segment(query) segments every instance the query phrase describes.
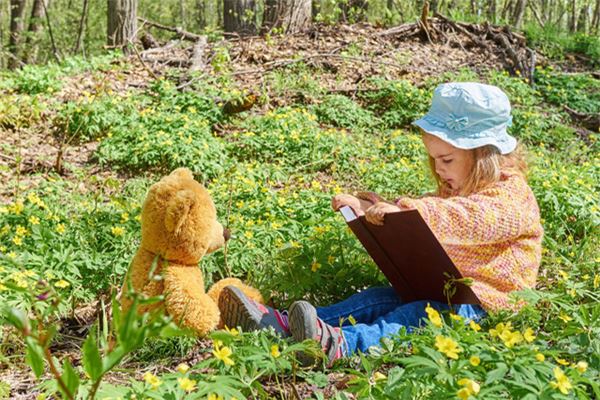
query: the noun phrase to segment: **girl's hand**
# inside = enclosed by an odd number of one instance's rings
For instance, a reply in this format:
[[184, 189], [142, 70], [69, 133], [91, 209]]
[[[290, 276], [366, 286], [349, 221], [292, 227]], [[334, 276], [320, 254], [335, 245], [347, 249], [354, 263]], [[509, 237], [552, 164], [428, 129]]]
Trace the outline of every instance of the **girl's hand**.
[[347, 194], [338, 194], [332, 198], [332, 207], [334, 211], [338, 211], [340, 207], [346, 206], [350, 206], [354, 211], [356, 213], [362, 212], [361, 203], [359, 199], [351, 195]]
[[365, 215], [367, 221], [375, 225], [383, 225], [385, 215], [387, 214], [401, 211], [401, 209], [396, 205], [385, 202], [378, 202], [372, 206], [367, 209]]
[[359, 199], [365, 200], [375, 204], [375, 203], [385, 201], [381, 196], [374, 192], [368, 191], [359, 191], [361, 192], [357, 192], [355, 196]]

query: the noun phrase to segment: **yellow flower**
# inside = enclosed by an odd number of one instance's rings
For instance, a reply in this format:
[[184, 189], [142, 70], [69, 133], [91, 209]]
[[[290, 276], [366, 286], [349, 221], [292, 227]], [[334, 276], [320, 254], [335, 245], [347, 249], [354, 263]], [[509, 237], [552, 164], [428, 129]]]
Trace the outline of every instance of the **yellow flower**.
[[600, 276], [599, 274], [595, 274], [593, 282], [593, 286], [595, 290], [596, 289], [600, 287]]
[[21, 236], [25, 236], [28, 232], [26, 228], [20, 225], [17, 225], [15, 231], [16, 229], [16, 235]]
[[572, 320], [572, 318], [564, 313], [560, 313], [558, 317], [559, 319], [563, 320], [563, 322], [567, 323]]
[[239, 335], [239, 331], [235, 328], [231, 328], [231, 329], [226, 326], [225, 325], [225, 330], [230, 334], [233, 336], [237, 336]]
[[558, 389], [561, 393], [565, 394], [569, 394], [570, 389], [572, 389], [572, 385], [569, 379], [559, 367], [555, 367], [553, 371], [556, 381], [551, 381], [550, 383], [553, 388]]
[[196, 385], [196, 381], [190, 379], [186, 377], [182, 378], [178, 378], [177, 380], [179, 384], [180, 387], [187, 392], [191, 392], [191, 391], [195, 390]]
[[580, 361], [576, 364], [575, 368], [581, 373], [583, 373], [586, 371], [588, 367], [588, 363], [584, 361]]
[[223, 396], [217, 395], [213, 393], [212, 393], [208, 395], [208, 400], [223, 400]]
[[185, 364], [186, 363], [181, 363], [176, 367], [177, 371], [183, 374], [184, 374], [190, 369], [189, 365]]
[[112, 226], [111, 231], [114, 236], [121, 236], [123, 235], [125, 231], [124, 228], [120, 227], [113, 227]]
[[465, 386], [457, 392], [457, 396], [462, 399], [467, 399], [471, 396], [476, 396], [480, 390], [480, 386], [477, 382], [467, 378], [463, 378], [458, 381], [458, 385]]
[[226, 365], [229, 366], [234, 365], [234, 361], [229, 357], [232, 355], [232, 350], [228, 347], [226, 346], [222, 347], [222, 348], [215, 343], [215, 348], [212, 352], [215, 357], [220, 360]]
[[469, 324], [469, 325], [473, 330], [477, 332], [481, 330], [481, 326], [474, 321], [472, 319]]
[[489, 333], [491, 337], [500, 337], [505, 331], [510, 332], [512, 328], [512, 324], [509, 322], [505, 324], [504, 323], [500, 323], [496, 325], [495, 329], [491, 329], [490, 328]]
[[425, 309], [426, 312], [430, 321], [431, 321], [433, 325], [437, 327], [441, 327], [442, 325], [442, 320], [440, 315], [437, 310], [436, 310], [429, 305], [429, 302], [427, 306]]
[[69, 286], [70, 284], [70, 283], [66, 281], [61, 279], [62, 280], [57, 281], [54, 285], [56, 287], [61, 288], [65, 288]]
[[378, 371], [373, 374], [373, 379], [375, 382], [380, 381], [387, 379], [387, 376], [384, 374]]
[[12, 212], [17, 215], [21, 214], [24, 209], [24, 205], [22, 201], [20, 200], [18, 201], [17, 201], [10, 207]]
[[32, 225], [38, 225], [40, 222], [39, 218], [35, 216], [30, 216], [29, 221]]
[[162, 382], [158, 377], [153, 374], [149, 372], [146, 372], [143, 377], [144, 381], [148, 384], [151, 385], [152, 389], [157, 389], [162, 383]]
[[513, 332], [509, 331], [505, 331], [502, 335], [501, 338], [506, 346], [509, 348], [511, 348], [515, 345], [519, 344], [523, 341], [523, 337], [521, 333], [517, 331]]
[[463, 318], [459, 315], [452, 313], [450, 313], [450, 318], [453, 320], [457, 321], [461, 321], [462, 319]]
[[129, 220], [129, 214], [126, 212], [125, 212], [121, 214], [121, 222], [125, 222]]
[[457, 391], [457, 397], [463, 400], [467, 400], [470, 396], [470, 394], [467, 388], [462, 388]]
[[252, 237], [254, 236], [253, 233], [251, 231], [246, 231], [244, 234], [244, 236], [248, 239], [254, 238]]
[[15, 236], [14, 238], [13, 236], [12, 242], [17, 246], [21, 246], [23, 244], [22, 239], [23, 238], [19, 236]]
[[17, 254], [13, 251], [12, 251], [6, 255], [8, 256], [8, 257], [14, 260], [15, 259], [17, 258]]
[[65, 225], [63, 223], [59, 223], [56, 227], [55, 229], [59, 234], [63, 234], [66, 230]]
[[545, 360], [545, 356], [541, 353], [537, 353], [535, 356], [536, 360], [540, 362], [543, 362]]
[[560, 358], [555, 358], [557, 362], [558, 363], [564, 366], [570, 365], [569, 364], [569, 362], [567, 360]]
[[279, 348], [277, 344], [273, 344], [271, 347], [270, 351], [271, 357], [272, 355], [275, 359], [276, 358], [280, 357], [281, 353], [280, 354]]
[[476, 366], [480, 365], [481, 361], [479, 357], [475, 355], [474, 355], [469, 358], [470, 365]]
[[442, 336], [443, 335], [438, 335], [435, 339], [435, 345], [438, 350], [443, 353], [449, 358], [454, 359], [458, 359], [458, 353], [463, 350], [458, 346], [458, 343], [451, 338]]
[[312, 272], [316, 272], [317, 270], [321, 268], [321, 264], [315, 261], [314, 261], [311, 266], [311, 270]]
[[535, 339], [535, 337], [534, 332], [532, 328], [528, 328], [524, 331], [523, 335], [524, 339], [529, 343], [533, 342]]
[[569, 278], [569, 274], [566, 272], [562, 270], [560, 270], [557, 272], [561, 275], [562, 279], [567, 280]]

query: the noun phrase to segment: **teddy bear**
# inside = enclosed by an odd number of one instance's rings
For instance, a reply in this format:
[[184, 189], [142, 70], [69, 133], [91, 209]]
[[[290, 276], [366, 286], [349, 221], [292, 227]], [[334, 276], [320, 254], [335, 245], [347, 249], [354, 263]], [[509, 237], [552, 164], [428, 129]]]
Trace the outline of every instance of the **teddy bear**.
[[132, 297], [128, 294], [132, 288], [135, 293], [148, 297], [163, 295], [164, 301], [138, 306], [138, 312], [143, 313], [164, 305], [166, 311], [176, 323], [183, 327], [189, 328], [202, 336], [217, 328], [220, 322], [220, 312], [217, 305], [219, 295], [224, 287], [230, 285], [238, 287], [248, 296], [257, 301], [263, 302], [259, 291], [243, 283], [238, 278], [225, 278], [216, 283], [206, 293], [204, 283], [203, 274], [198, 264], [202, 257], [222, 247], [229, 236], [228, 231], [218, 222], [214, 203], [209, 193], [199, 182], [195, 181], [191, 172], [185, 168], [179, 168], [150, 187], [143, 205], [141, 215], [142, 236], [140, 246], [133, 259], [121, 291], [121, 304], [124, 312], [132, 306]]

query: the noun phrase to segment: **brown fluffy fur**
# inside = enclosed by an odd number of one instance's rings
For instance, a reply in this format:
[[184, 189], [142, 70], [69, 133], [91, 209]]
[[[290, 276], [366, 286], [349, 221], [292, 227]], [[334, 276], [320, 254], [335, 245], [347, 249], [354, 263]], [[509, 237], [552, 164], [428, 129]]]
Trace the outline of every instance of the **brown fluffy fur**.
[[[205, 293], [203, 274], [197, 264], [203, 256], [222, 247], [225, 241], [223, 226], [217, 221], [215, 206], [207, 190], [195, 180], [188, 169], [180, 167], [151, 187], [143, 206], [141, 218], [142, 230], [141, 244], [132, 262], [128, 275], [133, 291], [146, 297], [164, 295], [164, 305], [167, 312], [173, 317], [175, 322], [196, 332], [200, 335], [205, 335], [217, 327], [220, 320], [220, 313], [217, 306], [217, 301], [222, 289], [229, 284], [239, 287], [249, 296], [262, 303], [262, 298], [257, 290], [242, 283], [238, 278], [228, 278], [217, 282], [209, 291]], [[131, 306], [132, 299], [127, 294], [127, 281], [122, 288], [122, 306], [125, 311]], [[138, 312], [144, 312], [163, 305], [163, 302], [139, 307]], [[156, 267], [152, 272], [152, 265], [156, 262]]]

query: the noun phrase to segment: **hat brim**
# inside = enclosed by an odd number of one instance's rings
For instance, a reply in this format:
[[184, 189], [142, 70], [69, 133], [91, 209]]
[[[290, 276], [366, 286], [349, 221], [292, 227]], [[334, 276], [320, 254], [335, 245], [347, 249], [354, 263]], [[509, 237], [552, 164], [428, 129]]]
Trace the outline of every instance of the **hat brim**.
[[517, 140], [506, 132], [506, 125], [492, 129], [487, 130], [480, 132], [481, 137], [466, 137], [462, 136], [456, 132], [435, 125], [422, 118], [413, 122], [412, 124], [419, 127], [428, 133], [433, 135], [457, 148], [468, 150], [489, 145], [496, 147], [503, 155], [513, 152], [517, 145]]

